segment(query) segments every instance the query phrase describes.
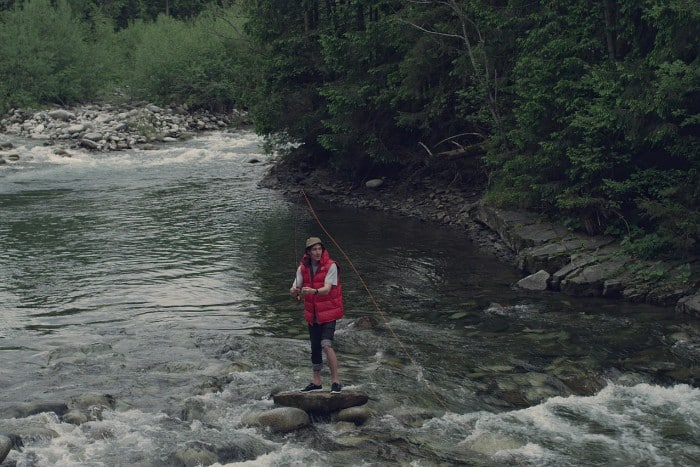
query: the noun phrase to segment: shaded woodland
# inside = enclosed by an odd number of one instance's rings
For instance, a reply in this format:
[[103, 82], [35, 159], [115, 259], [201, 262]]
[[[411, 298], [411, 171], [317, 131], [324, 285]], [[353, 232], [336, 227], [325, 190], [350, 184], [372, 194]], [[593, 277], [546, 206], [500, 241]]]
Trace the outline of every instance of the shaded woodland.
[[248, 110], [257, 132], [265, 137], [270, 150], [286, 151], [286, 157], [334, 168], [340, 176], [360, 181], [379, 174], [431, 168], [454, 172], [454, 184], [483, 184], [488, 203], [542, 212], [575, 230], [618, 236], [630, 253], [643, 258], [690, 257], [700, 252], [700, 9], [696, 0], [578, 0], [562, 1], [402, 0], [243, 0], [239, 1], [129, 0], [1, 0], [0, 5], [0, 111], [19, 108], [139, 99], [165, 105], [183, 105], [223, 112], [235, 108]]

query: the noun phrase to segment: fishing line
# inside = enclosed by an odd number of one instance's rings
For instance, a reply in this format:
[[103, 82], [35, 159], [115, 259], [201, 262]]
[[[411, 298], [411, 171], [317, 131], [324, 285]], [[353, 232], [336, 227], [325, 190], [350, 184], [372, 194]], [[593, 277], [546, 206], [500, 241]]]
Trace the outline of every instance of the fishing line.
[[[419, 369], [421, 368], [411, 353], [393, 329], [389, 323], [385, 313], [380, 306], [359, 272], [350, 258], [322, 223], [308, 197], [302, 188], [300, 191], [300, 198], [303, 197], [307, 205], [312, 216], [326, 236], [332, 242], [348, 263], [362, 285], [366, 292], [375, 309], [382, 319], [385, 325], [394, 339], [415, 368]], [[449, 410], [443, 399], [439, 396], [430, 383], [423, 375], [422, 370], [417, 370], [418, 379], [422, 381], [445, 410]], [[295, 242], [296, 240], [296, 225], [295, 227]]]

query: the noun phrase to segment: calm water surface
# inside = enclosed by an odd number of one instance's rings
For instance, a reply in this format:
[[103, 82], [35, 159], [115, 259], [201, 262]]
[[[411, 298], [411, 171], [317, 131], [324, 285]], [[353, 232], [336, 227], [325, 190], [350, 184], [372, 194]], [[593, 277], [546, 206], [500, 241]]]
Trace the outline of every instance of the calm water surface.
[[[314, 203], [316, 213], [337, 244], [327, 239], [330, 252], [340, 262], [346, 293], [346, 318], [340, 322], [336, 342], [344, 387], [368, 392], [373, 416], [363, 427], [317, 419], [310, 429], [283, 435], [246, 425], [246, 415], [273, 407], [271, 392], [302, 387], [309, 379], [307, 335], [299, 304], [286, 294], [306, 235], [328, 237], [303, 202], [257, 186], [271, 162], [252, 133], [240, 132], [209, 135], [156, 150], [58, 157], [47, 147], [21, 140], [12, 140], [23, 159], [0, 167], [0, 433], [20, 435], [25, 448], [11, 451], [5, 463], [21, 466], [193, 465], [183, 452], [204, 465], [535, 465], [699, 465], [700, 390], [694, 385], [700, 345], [684, 332], [684, 323], [670, 310], [515, 290], [519, 272], [479, 251], [458, 232], [406, 219]], [[24, 402], [64, 402], [72, 406], [108, 393], [115, 403], [92, 421], [77, 425], [63, 422], [51, 412], [23, 416], [18, 410]], [[358, 327], [360, 318], [377, 320], [373, 329]]]

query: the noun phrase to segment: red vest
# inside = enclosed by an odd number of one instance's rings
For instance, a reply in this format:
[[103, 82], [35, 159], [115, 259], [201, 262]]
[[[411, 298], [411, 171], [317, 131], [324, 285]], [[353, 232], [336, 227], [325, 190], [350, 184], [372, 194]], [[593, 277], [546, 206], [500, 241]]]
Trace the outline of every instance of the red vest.
[[[342, 288], [340, 278], [340, 272], [338, 269], [338, 278], [337, 285], [332, 287], [330, 293], [326, 295], [314, 294], [310, 294], [304, 295], [304, 316], [307, 322], [312, 325], [315, 323], [322, 324], [340, 319], [344, 314], [342, 295]], [[326, 275], [330, 266], [337, 263], [330, 259], [328, 252], [324, 250], [321, 257], [318, 269], [313, 277], [311, 277], [311, 260], [309, 255], [304, 255], [300, 264], [303, 281], [303, 286], [310, 287], [317, 289], [323, 287]]]

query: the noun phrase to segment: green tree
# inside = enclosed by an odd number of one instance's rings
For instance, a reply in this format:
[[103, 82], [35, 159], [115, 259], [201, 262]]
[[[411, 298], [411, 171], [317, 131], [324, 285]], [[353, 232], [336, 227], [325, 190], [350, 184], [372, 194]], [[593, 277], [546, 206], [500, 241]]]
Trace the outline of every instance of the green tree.
[[162, 14], [154, 23], [139, 21], [133, 23], [131, 27], [118, 33], [119, 48], [127, 53], [124, 61], [131, 73], [125, 78], [131, 93], [137, 97], [150, 100], [162, 104], [185, 103], [193, 107], [201, 107], [218, 111], [230, 109], [241, 102], [245, 77], [242, 73], [242, 58], [244, 42], [241, 30], [243, 21], [237, 9], [213, 9], [189, 21], [180, 21]]
[[46, 0], [26, 0], [23, 5], [0, 13], [0, 105], [5, 108], [50, 103], [64, 103], [78, 100], [87, 95], [96, 96], [102, 84], [103, 69], [94, 60], [94, 39], [101, 31], [91, 31], [75, 16], [65, 0], [53, 2]]
[[532, 25], [519, 42], [518, 59], [513, 71], [515, 125], [509, 132], [510, 141], [516, 150], [506, 158], [491, 158], [497, 173], [492, 198], [570, 218], [572, 226], [592, 233], [607, 232], [634, 238], [652, 235], [656, 249], [644, 248], [647, 253], [672, 246], [692, 249], [698, 238], [697, 222], [672, 226], [672, 219], [683, 209], [692, 220], [697, 220], [698, 51], [696, 37], [700, 21], [694, 2], [681, 0], [672, 2], [582, 1], [574, 2], [541, 2], [528, 18]]

